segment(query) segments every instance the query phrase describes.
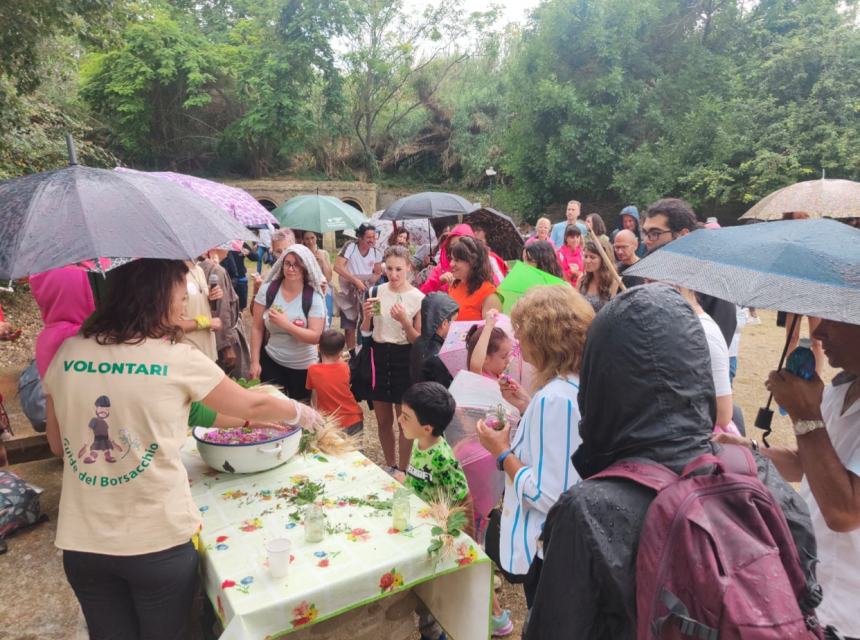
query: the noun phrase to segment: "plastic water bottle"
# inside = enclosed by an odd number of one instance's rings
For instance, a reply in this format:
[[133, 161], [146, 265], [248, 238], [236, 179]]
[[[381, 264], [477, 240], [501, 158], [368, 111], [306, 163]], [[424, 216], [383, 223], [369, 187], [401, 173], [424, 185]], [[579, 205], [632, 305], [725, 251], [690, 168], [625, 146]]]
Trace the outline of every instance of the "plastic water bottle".
[[[799, 340], [798, 347], [791, 352], [786, 360], [785, 370], [805, 380], [810, 380], [816, 375], [816, 362], [814, 354], [811, 348], [811, 339], [803, 338]], [[786, 416], [787, 412], [781, 407], [778, 408], [781, 415]]]

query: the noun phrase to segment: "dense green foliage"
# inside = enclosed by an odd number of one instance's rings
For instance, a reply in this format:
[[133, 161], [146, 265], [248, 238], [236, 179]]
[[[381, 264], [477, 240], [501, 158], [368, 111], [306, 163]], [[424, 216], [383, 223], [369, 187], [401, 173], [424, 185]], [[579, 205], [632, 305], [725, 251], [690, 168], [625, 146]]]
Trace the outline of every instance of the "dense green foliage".
[[[401, 0], [59, 0], [36, 0], [0, 10], [0, 178], [61, 165], [64, 131], [73, 131], [87, 163], [110, 166], [118, 159], [137, 166], [199, 173], [259, 176], [281, 173], [437, 183], [448, 189], [494, 190], [494, 203], [530, 219], [573, 196], [586, 202], [647, 204], [662, 195], [681, 195], [701, 208], [736, 214], [776, 187], [821, 175], [860, 179], [860, 35], [856, 0], [542, 0], [525, 26], [502, 27], [493, 12], [466, 15], [459, 0], [443, 0], [419, 13]], [[484, 172], [492, 165], [499, 174], [491, 179]]]

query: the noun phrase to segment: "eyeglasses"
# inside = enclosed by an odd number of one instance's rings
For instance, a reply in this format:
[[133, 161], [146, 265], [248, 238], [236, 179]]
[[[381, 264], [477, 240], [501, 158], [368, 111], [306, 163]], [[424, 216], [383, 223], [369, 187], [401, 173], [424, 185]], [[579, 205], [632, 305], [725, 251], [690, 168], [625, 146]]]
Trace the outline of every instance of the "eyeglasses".
[[283, 266], [284, 270], [290, 270], [297, 271], [302, 269], [302, 266], [297, 262], [284, 261]]
[[662, 235], [669, 233], [673, 233], [673, 231], [666, 229], [662, 230], [658, 229], [652, 229], [650, 230], [644, 231], [644, 234], [648, 240], [654, 241], [659, 240]]

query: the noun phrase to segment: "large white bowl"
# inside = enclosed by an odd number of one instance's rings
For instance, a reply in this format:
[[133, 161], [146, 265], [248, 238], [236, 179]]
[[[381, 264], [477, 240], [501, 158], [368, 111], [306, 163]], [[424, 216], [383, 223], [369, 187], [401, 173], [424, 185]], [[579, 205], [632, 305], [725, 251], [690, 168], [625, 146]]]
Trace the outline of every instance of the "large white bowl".
[[293, 430], [277, 436], [268, 441], [246, 444], [221, 444], [207, 441], [202, 438], [215, 428], [195, 427], [192, 431], [199, 452], [203, 460], [214, 469], [231, 473], [254, 473], [271, 469], [285, 463], [298, 452], [302, 434], [301, 428], [297, 427]]

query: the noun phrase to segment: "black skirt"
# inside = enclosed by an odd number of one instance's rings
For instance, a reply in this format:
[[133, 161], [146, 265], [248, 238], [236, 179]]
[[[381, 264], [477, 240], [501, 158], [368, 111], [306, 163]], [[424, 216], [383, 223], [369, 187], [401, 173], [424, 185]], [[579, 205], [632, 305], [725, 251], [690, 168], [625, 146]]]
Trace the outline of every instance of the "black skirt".
[[396, 344], [373, 342], [373, 383], [372, 400], [376, 401], [400, 404], [403, 393], [411, 386], [410, 361], [411, 344], [400, 345]]

